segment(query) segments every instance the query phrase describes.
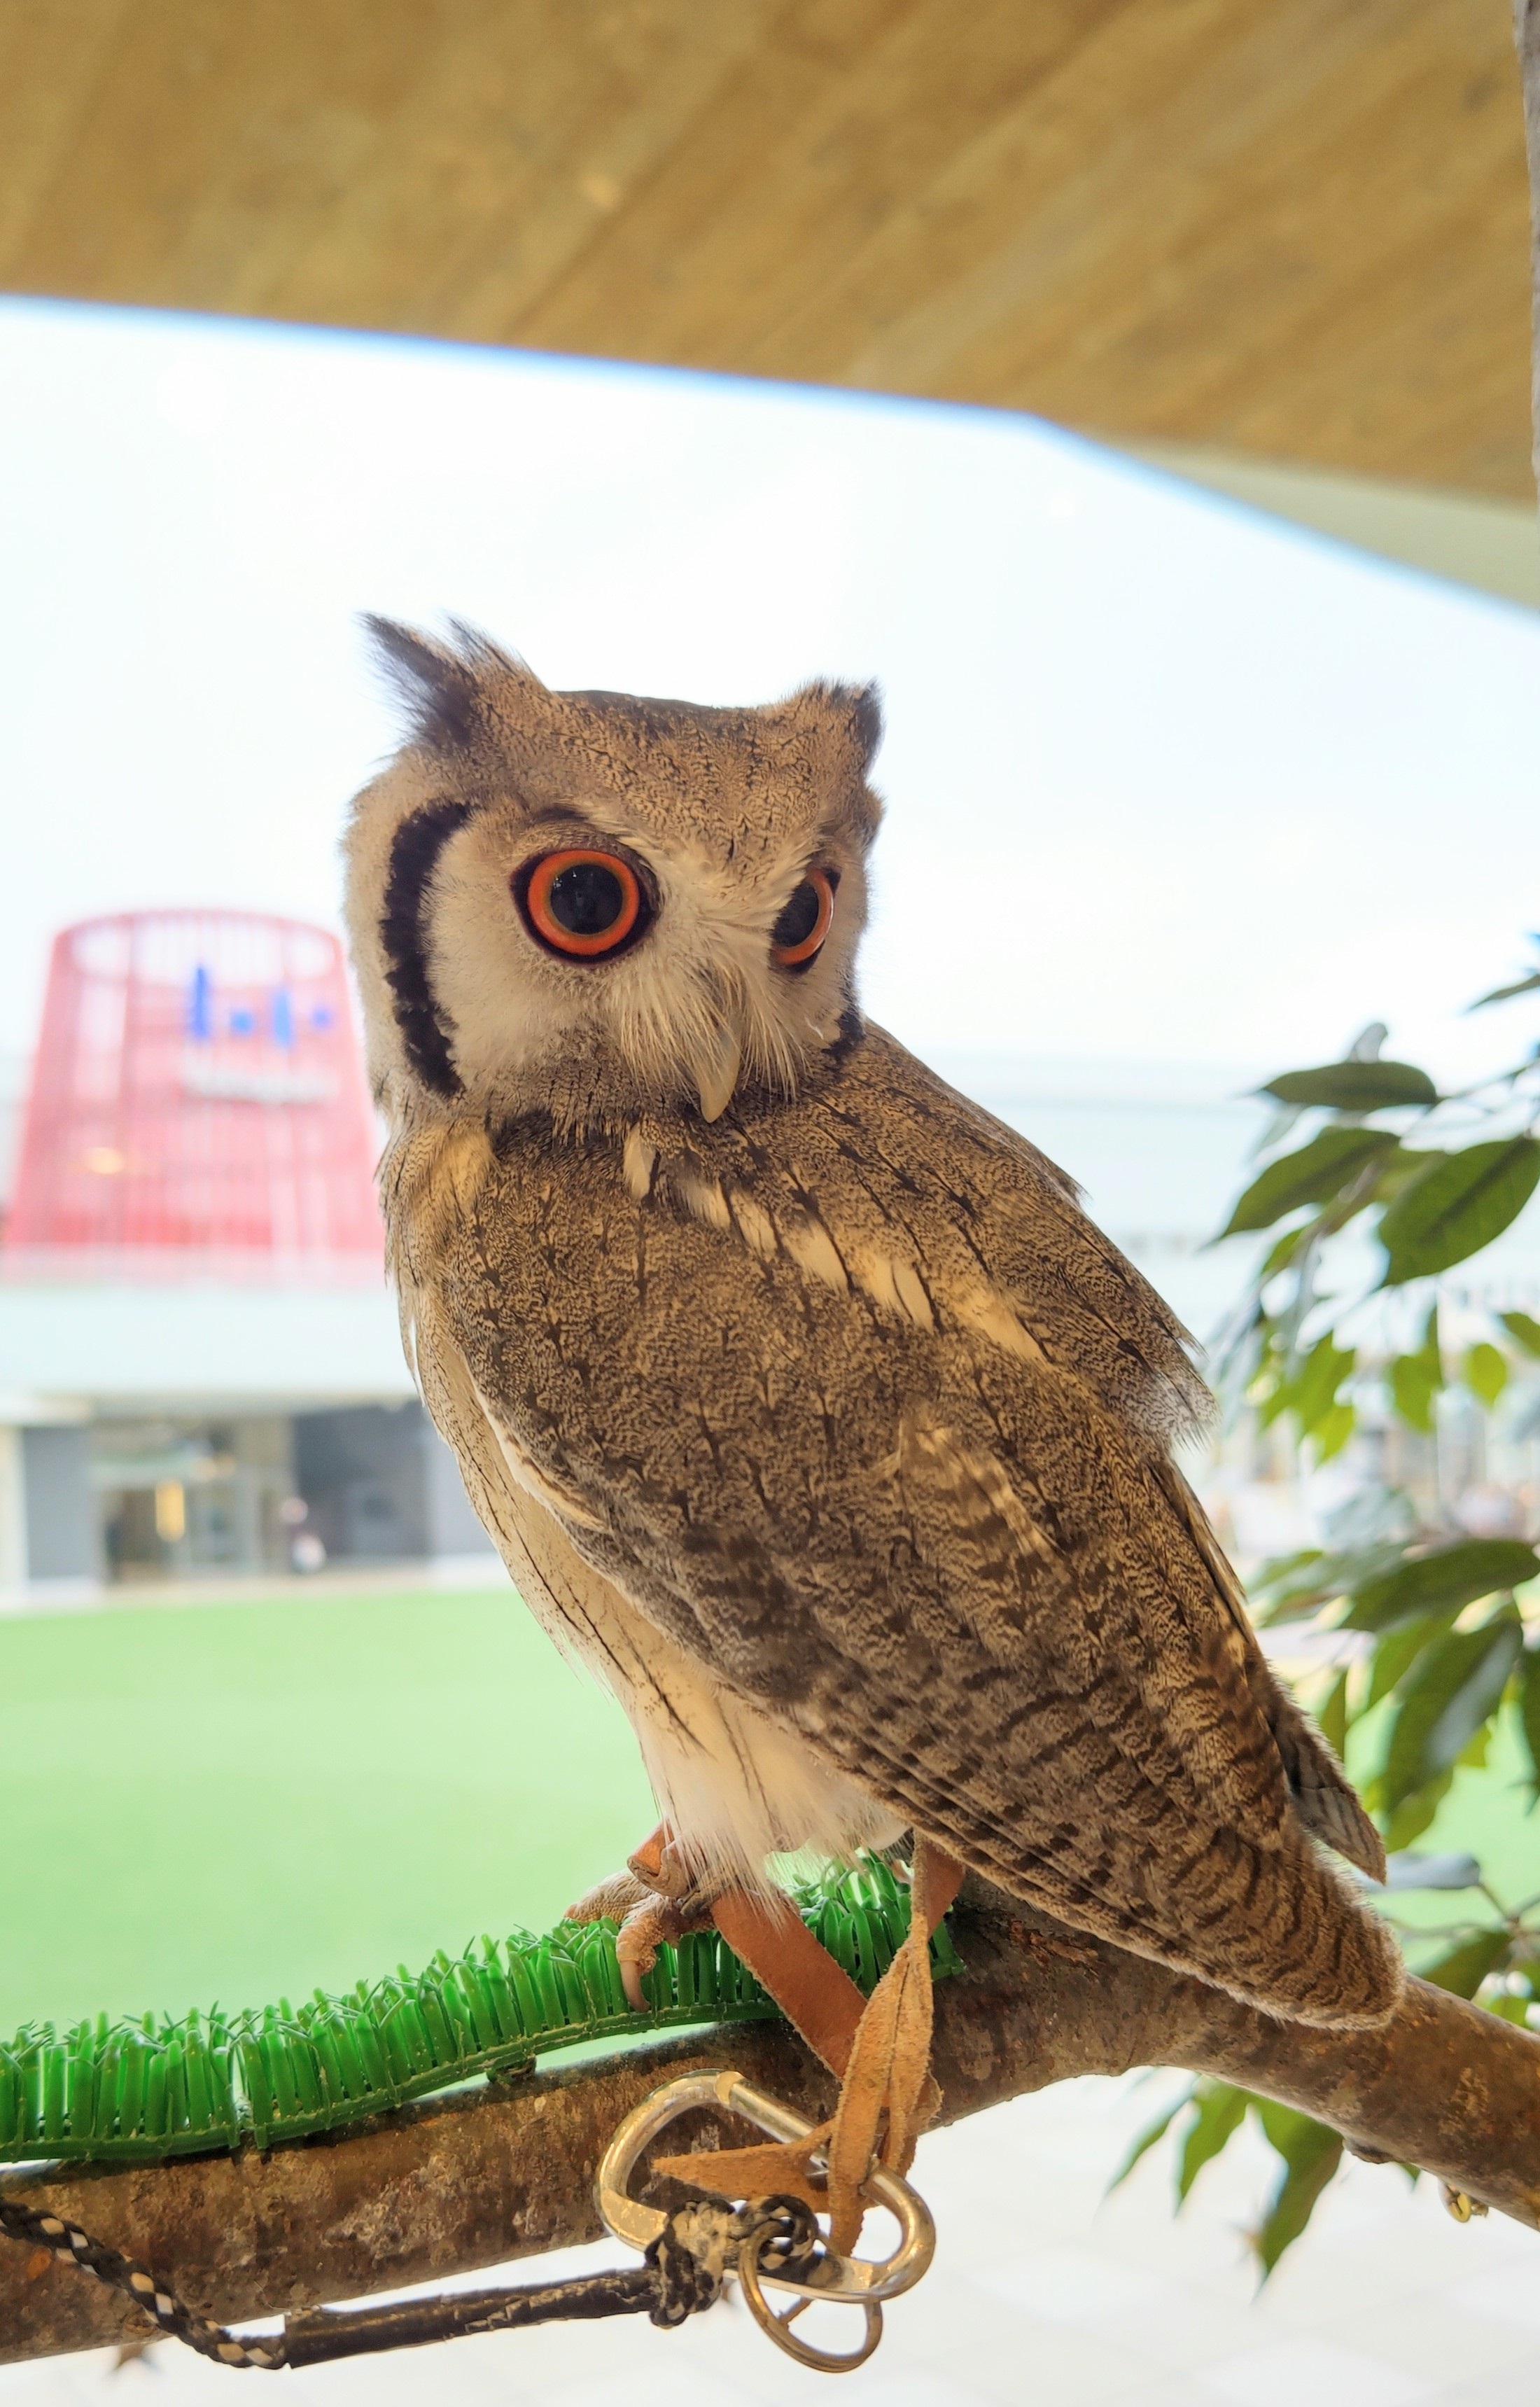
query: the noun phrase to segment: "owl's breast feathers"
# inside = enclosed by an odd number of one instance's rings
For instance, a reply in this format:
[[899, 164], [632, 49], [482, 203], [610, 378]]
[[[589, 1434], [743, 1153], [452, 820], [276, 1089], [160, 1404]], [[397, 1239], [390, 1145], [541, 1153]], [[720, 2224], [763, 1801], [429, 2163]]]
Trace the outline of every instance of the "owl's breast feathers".
[[1395, 1946], [1309, 1841], [1310, 1830], [1373, 1872], [1382, 1865], [1377, 1838], [1327, 1749], [1267, 1673], [1223, 1559], [1166, 1450], [1207, 1406], [1175, 1319], [1077, 1206], [1071, 1185], [1026, 1144], [874, 1031], [795, 1103], [740, 1104], [716, 1126], [668, 1120], [578, 1143], [522, 1122], [495, 1147], [467, 1135], [449, 1173], [417, 1147], [399, 1161], [392, 1232], [404, 1280], [556, 1513], [577, 1555], [612, 1580], [670, 1640], [895, 1812], [1014, 1892], [1071, 1921], [1287, 2015], [1334, 2025], [1382, 2017], [1401, 1977]]

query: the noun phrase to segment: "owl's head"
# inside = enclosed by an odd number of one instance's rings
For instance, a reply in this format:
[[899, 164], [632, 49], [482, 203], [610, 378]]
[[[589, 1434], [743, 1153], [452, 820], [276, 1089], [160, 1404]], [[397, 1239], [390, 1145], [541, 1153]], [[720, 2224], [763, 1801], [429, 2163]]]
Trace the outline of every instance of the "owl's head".
[[409, 738], [386, 772], [356, 799], [348, 837], [348, 917], [378, 1095], [394, 1120], [463, 1108], [492, 1117], [548, 1109], [568, 1128], [679, 1108], [716, 1119], [741, 1089], [792, 1090], [852, 1026], [854, 957], [866, 913], [865, 859], [880, 813], [865, 776], [881, 731], [876, 690], [816, 683], [763, 708], [724, 709], [598, 691], [551, 691], [523, 663], [463, 628], [449, 648], [384, 620], [369, 621], [375, 644], [412, 713]]

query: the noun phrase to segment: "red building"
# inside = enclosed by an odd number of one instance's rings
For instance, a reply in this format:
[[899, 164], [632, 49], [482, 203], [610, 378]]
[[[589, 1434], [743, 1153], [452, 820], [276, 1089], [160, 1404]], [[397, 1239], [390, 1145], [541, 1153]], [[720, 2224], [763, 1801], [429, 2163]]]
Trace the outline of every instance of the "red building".
[[205, 1276], [334, 1285], [380, 1277], [382, 1237], [372, 1181], [375, 1138], [354, 1032], [341, 947], [331, 933], [263, 914], [164, 909], [120, 915], [67, 928], [55, 939], [4, 1256], [8, 1275]]

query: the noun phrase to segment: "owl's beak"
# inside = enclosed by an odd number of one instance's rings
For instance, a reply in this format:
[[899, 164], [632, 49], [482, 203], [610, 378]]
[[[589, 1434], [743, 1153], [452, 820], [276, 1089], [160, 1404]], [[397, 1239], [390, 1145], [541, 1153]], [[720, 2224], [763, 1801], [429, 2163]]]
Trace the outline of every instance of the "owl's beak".
[[737, 1083], [742, 1055], [742, 1026], [737, 1015], [727, 1010], [698, 1046], [690, 1065], [703, 1119], [711, 1123], [720, 1117], [731, 1101]]

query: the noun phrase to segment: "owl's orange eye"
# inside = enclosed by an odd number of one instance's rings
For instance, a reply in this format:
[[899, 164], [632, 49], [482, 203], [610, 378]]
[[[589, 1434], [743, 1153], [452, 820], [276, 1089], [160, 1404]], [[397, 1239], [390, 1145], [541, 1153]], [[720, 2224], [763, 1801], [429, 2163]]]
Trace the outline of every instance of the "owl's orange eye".
[[825, 871], [811, 868], [781, 911], [772, 931], [771, 958], [782, 968], [800, 969], [809, 966], [826, 941], [834, 915], [835, 880]]
[[644, 931], [648, 909], [640, 880], [630, 863], [618, 854], [595, 848], [567, 847], [541, 856], [516, 874], [513, 883], [514, 897], [532, 933], [549, 949], [571, 959], [595, 960], [615, 954]]

